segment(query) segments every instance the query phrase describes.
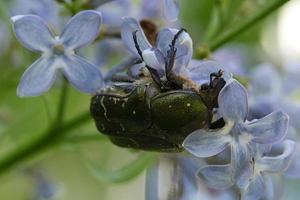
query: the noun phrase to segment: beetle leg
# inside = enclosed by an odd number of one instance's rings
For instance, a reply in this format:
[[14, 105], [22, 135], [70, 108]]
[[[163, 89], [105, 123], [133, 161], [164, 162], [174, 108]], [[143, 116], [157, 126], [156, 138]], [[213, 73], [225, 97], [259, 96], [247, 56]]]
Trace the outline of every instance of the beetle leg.
[[165, 64], [165, 72], [167, 79], [174, 65], [175, 60], [177, 51], [177, 48], [175, 48], [175, 45], [178, 38], [183, 31], [187, 31], [185, 30], [187, 29], [181, 28], [174, 36], [170, 45], [169, 46], [169, 50], [167, 52], [167, 58]]
[[[157, 70], [147, 65], [145, 66], [149, 71], [150, 73], [152, 78], [157, 85], [161, 88], [163, 87], [163, 85], [160, 79], [159, 72], [158, 74]], [[137, 31], [139, 30], [137, 30], [132, 33], [135, 46], [138, 53], [142, 61], [144, 60], [142, 54], [142, 52], [138, 43], [137, 38]]]
[[213, 88], [213, 81], [216, 79], [218, 79], [222, 77], [224, 72], [224, 71], [220, 69], [218, 72], [211, 73], [210, 76], [210, 83], [209, 84], [210, 88]]

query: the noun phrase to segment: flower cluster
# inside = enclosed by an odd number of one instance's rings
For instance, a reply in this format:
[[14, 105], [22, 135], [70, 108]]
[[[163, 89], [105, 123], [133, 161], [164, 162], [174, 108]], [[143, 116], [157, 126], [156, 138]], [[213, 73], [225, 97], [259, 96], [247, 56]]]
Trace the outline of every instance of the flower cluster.
[[235, 80], [231, 79], [221, 91], [218, 98], [218, 102], [219, 106], [218, 111], [226, 123], [223, 128], [214, 130], [197, 130], [189, 135], [185, 140], [183, 145], [187, 151], [198, 157], [210, 157], [225, 151], [226, 149], [230, 149], [230, 162], [222, 165], [210, 165], [202, 167], [198, 172], [198, 176], [205, 180], [210, 187], [221, 189], [227, 189], [235, 185], [240, 189], [244, 199], [257, 199], [261, 198], [265, 195], [267, 184], [264, 177], [265, 173], [280, 172], [286, 169], [290, 162], [295, 146], [294, 142], [288, 140], [284, 142], [282, 153], [276, 156], [270, 155], [272, 145], [282, 142], [287, 132], [288, 124], [288, 116], [282, 112], [274, 112], [260, 119], [256, 119], [252, 121], [246, 121], [248, 110], [247, 94], [245, 88]]

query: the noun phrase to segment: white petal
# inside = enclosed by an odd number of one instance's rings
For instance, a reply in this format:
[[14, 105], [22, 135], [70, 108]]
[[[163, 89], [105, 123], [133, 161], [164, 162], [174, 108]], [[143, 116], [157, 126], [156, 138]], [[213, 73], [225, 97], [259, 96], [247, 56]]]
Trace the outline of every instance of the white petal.
[[17, 38], [24, 46], [30, 50], [35, 51], [40, 51], [42, 52], [47, 50], [50, 49], [54, 41], [53, 36], [53, 35], [46, 24], [43, 20], [43, 19], [38, 16], [34, 15], [18, 15], [13, 17], [12, 18], [14, 31]]
[[142, 54], [145, 64], [152, 68], [156, 69], [160, 76], [163, 76], [164, 74], [165, 61], [163, 56], [161, 52], [158, 49], [154, 48], [150, 48], [152, 49], [147, 49], [142, 52]]
[[61, 35], [61, 39], [64, 45], [68, 48], [73, 49], [77, 49], [83, 47], [92, 42], [95, 40], [99, 33], [102, 20], [101, 13], [96, 11], [88, 10], [84, 11], [82, 11], [77, 14], [73, 17], [69, 21]]
[[55, 60], [52, 58], [47, 58], [41, 57], [32, 64], [25, 72], [22, 77], [17, 89], [17, 95], [21, 97], [32, 96], [37, 96], [49, 90], [56, 78], [56, 69], [54, 65]]
[[95, 66], [83, 58], [76, 55], [74, 55], [69, 57], [64, 57], [64, 61], [66, 65], [63, 69], [64, 74], [71, 83], [78, 89], [83, 92], [90, 93], [94, 93], [103, 86], [103, 81], [102, 76], [99, 69]]

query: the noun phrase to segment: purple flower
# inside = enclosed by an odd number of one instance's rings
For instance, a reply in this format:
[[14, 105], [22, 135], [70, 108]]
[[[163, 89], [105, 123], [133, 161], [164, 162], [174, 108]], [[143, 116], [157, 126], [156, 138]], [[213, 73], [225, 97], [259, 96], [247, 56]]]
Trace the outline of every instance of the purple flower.
[[149, 200], [167, 199], [186, 200], [197, 200], [201, 199], [210, 200], [233, 200], [234, 198], [231, 191], [212, 190], [206, 186], [204, 182], [198, 179], [195, 175], [195, 173], [202, 164], [200, 160], [190, 156], [182, 155], [162, 155], [157, 161], [155, 165], [148, 169], [146, 179], [146, 199]]
[[220, 92], [218, 99], [219, 109], [218, 111], [223, 118], [226, 124], [223, 128], [215, 130], [207, 130], [199, 129], [190, 134], [185, 140], [183, 145], [186, 150], [198, 157], [209, 157], [218, 154], [227, 148], [231, 148], [231, 160], [230, 164], [225, 166], [217, 165], [201, 169], [199, 175], [205, 178], [210, 186], [220, 188], [227, 188], [235, 184], [239, 187], [243, 188], [247, 183], [247, 181], [253, 172], [251, 165], [251, 146], [254, 144], [272, 144], [281, 141], [286, 134], [288, 123], [288, 116], [281, 112], [274, 112], [267, 116], [261, 119], [249, 122], [245, 121], [247, 116], [248, 108], [247, 93], [244, 87], [234, 79], [230, 79]]
[[24, 15], [31, 14], [40, 16], [42, 18], [48, 22], [51, 22], [51, 24], [58, 25], [59, 20], [57, 19], [59, 18], [58, 11], [58, 6], [56, 1], [52, 0], [17, 0], [13, 2], [13, 5], [11, 11], [12, 15]]
[[103, 16], [103, 22], [106, 28], [110, 29], [113, 28], [115, 29], [122, 25], [122, 17], [128, 16], [140, 19], [157, 20], [170, 22], [174, 22], [177, 20], [179, 13], [179, 5], [178, 0], [143, 0], [140, 6], [139, 4], [137, 8], [132, 1], [128, 0], [116, 0], [112, 1], [102, 4], [96, 9], [101, 12]]
[[64, 75], [71, 83], [74, 86], [82, 92], [95, 93], [102, 85], [102, 76], [100, 72], [95, 66], [76, 54], [77, 50], [86, 46], [94, 40], [98, 35], [101, 23], [101, 13], [94, 11], [82, 11], [74, 16], [68, 23], [60, 36], [55, 36], [53, 32], [49, 29], [43, 19], [35, 15], [19, 15], [12, 17], [14, 31], [18, 40], [29, 50], [42, 53], [41, 57], [28, 68], [23, 75], [17, 90], [17, 94], [22, 97], [29, 96], [36, 96], [49, 90], [53, 84], [59, 71], [61, 71]]
[[293, 154], [295, 147], [295, 141], [287, 140], [282, 143], [281, 147], [281, 151], [278, 155], [272, 156], [274, 155], [266, 155], [265, 148], [255, 147], [259, 149], [255, 154], [253, 158], [253, 173], [250, 179], [249, 183], [246, 188], [243, 188], [242, 193], [243, 199], [247, 200], [260, 199], [262, 198], [267, 199], [274, 199], [273, 192], [269, 193], [267, 192], [272, 190], [273, 186], [269, 176], [268, 178], [267, 173], [278, 173], [282, 172], [287, 169], [292, 159]]
[[[145, 64], [156, 70], [161, 76], [164, 74], [165, 64], [169, 56], [168, 53], [173, 39], [176, 34], [180, 31], [176, 29], [166, 28], [162, 29], [158, 34], [155, 46], [152, 46], [147, 39], [138, 21], [133, 18], [124, 17], [123, 20], [122, 29], [121, 33], [123, 42], [130, 52], [138, 59], [141, 55]], [[193, 51], [192, 44], [192, 40], [189, 35], [189, 34], [183, 31], [178, 37], [175, 44], [175, 49], [177, 49], [174, 65], [172, 70], [177, 74], [183, 73], [185, 69], [188, 65], [192, 57]], [[142, 55], [138, 52], [133, 37], [133, 32], [137, 32], [136, 33], [137, 42], [141, 51]]]

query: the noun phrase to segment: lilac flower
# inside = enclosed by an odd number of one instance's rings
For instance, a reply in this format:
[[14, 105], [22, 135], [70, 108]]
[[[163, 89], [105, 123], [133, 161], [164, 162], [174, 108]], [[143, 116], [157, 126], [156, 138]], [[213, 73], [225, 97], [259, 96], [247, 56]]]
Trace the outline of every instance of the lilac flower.
[[198, 157], [209, 157], [217, 154], [229, 147], [231, 150], [231, 163], [225, 166], [219, 165], [212, 166], [209, 168], [205, 168], [200, 171], [201, 176], [208, 177], [212, 176], [218, 180], [211, 181], [213, 178], [208, 179], [208, 184], [213, 187], [222, 188], [227, 188], [235, 184], [242, 189], [253, 172], [251, 165], [251, 146], [254, 144], [272, 144], [278, 142], [283, 139], [286, 133], [288, 124], [288, 116], [281, 112], [275, 112], [261, 119], [250, 122], [245, 121], [247, 116], [248, 108], [247, 94], [245, 88], [235, 80], [231, 79], [221, 91], [218, 98], [219, 111], [226, 124], [223, 128], [216, 130], [197, 130], [189, 135], [185, 140], [183, 145], [187, 151]]
[[[142, 29], [137, 20], [132, 18], [124, 17], [123, 21], [121, 34], [123, 42], [130, 52], [137, 58], [141, 56], [137, 50], [133, 37], [133, 33], [136, 32], [137, 42], [142, 53], [142, 58], [145, 64], [156, 70], [161, 76], [164, 74], [165, 67], [165, 63], [169, 57], [168, 52], [173, 39], [175, 35], [180, 31], [176, 29], [166, 28], [161, 30], [158, 34], [155, 46], [152, 46], [147, 39]], [[193, 50], [192, 47], [192, 41], [188, 33], [182, 32], [179, 36], [176, 42], [175, 47], [177, 51], [175, 60], [173, 70], [176, 74], [184, 73], [185, 68], [187, 67], [192, 57]]]
[[162, 155], [152, 167], [148, 169], [146, 179], [146, 198], [144, 199], [150, 200], [165, 199], [188, 200], [197, 200], [201, 199], [210, 200], [233, 200], [234, 198], [233, 194], [230, 191], [212, 190], [207, 187], [204, 182], [200, 181], [195, 177], [195, 173], [199, 167], [203, 163], [198, 159], [196, 159], [190, 156], [182, 155]]
[[253, 158], [253, 167], [254, 171], [249, 183], [246, 188], [242, 191], [243, 199], [247, 200], [258, 199], [264, 197], [264, 199], [274, 199], [273, 193], [265, 193], [268, 191], [272, 191], [272, 181], [268, 180], [267, 173], [278, 173], [282, 172], [287, 169], [291, 161], [292, 157], [295, 147], [295, 142], [289, 140], [285, 140], [282, 145], [282, 150], [280, 154], [275, 156], [268, 156], [264, 150], [265, 148], [258, 148], [258, 150], [255, 154]]
[[132, 1], [128, 0], [116, 0], [112, 1], [102, 4], [96, 9], [103, 14], [103, 22], [106, 28], [113, 28], [120, 27], [122, 23], [122, 17], [127, 16], [133, 17], [139, 19], [157, 20], [164, 21], [173, 22], [177, 20], [179, 13], [179, 5], [178, 0], [144, 0], [136, 7]]
[[248, 69], [244, 67], [250, 64], [249, 63], [248, 61], [252, 58], [249, 58], [249, 55], [246, 50], [245, 47], [239, 46], [229, 46], [216, 51], [213, 55], [213, 59], [225, 65], [227, 70], [231, 72], [236, 75], [245, 77], [246, 75], [247, 77]]
[[44, 19], [45, 21], [50, 22], [55, 25], [59, 25], [59, 21], [58, 8], [57, 2], [52, 0], [17, 0], [13, 2], [13, 5], [11, 9], [12, 16], [17, 15], [25, 15], [30, 14], [37, 15]]
[[289, 115], [289, 126], [287, 138], [292, 139], [297, 141], [297, 146], [289, 168], [283, 173], [290, 178], [300, 178], [300, 163], [298, 158], [300, 154], [299, 136], [300, 126], [298, 120], [300, 117], [300, 103], [291, 98], [293, 93], [299, 86], [299, 72], [297, 72], [297, 69], [291, 68], [283, 68], [286, 70], [284, 75], [278, 73], [274, 66], [267, 64], [263, 64], [259, 65], [252, 75], [251, 83], [252, 87], [251, 93], [253, 94], [250, 103], [250, 115], [248, 119], [252, 119], [258, 117], [262, 117], [276, 110], [280, 109]]
[[17, 94], [22, 97], [29, 96], [37, 96], [44, 92], [48, 91], [53, 84], [59, 71], [61, 71], [70, 82], [78, 89], [83, 92], [94, 93], [102, 86], [102, 77], [100, 72], [95, 66], [76, 54], [76, 51], [90, 43], [97, 37], [101, 23], [101, 13], [94, 11], [82, 11], [73, 17], [66, 26], [60, 36], [55, 36], [53, 32], [49, 29], [45, 22], [39, 17], [35, 15], [19, 15], [12, 17], [13, 25], [17, 39], [27, 48], [32, 51], [41, 52], [42, 56], [27, 69], [23, 75], [17, 90]]
[[[277, 155], [268, 155], [267, 152], [271, 149], [264, 145], [260, 145], [254, 144], [252, 147], [254, 151], [252, 158], [251, 166], [253, 170], [252, 174], [248, 177], [248, 181], [244, 188], [240, 188], [241, 190], [242, 199], [246, 200], [265, 199], [274, 199], [273, 195], [274, 195], [272, 180], [268, 175], [270, 173], [278, 173], [282, 172], [287, 169], [291, 161], [292, 156], [295, 148], [295, 144], [292, 140], [287, 140], [282, 143], [280, 153]], [[231, 168], [230, 163], [225, 165], [208, 165], [204, 167], [199, 170], [201, 176], [209, 185], [218, 186], [220, 185], [219, 181], [222, 181], [222, 184], [226, 183], [231, 186], [232, 180], [230, 168]]]

